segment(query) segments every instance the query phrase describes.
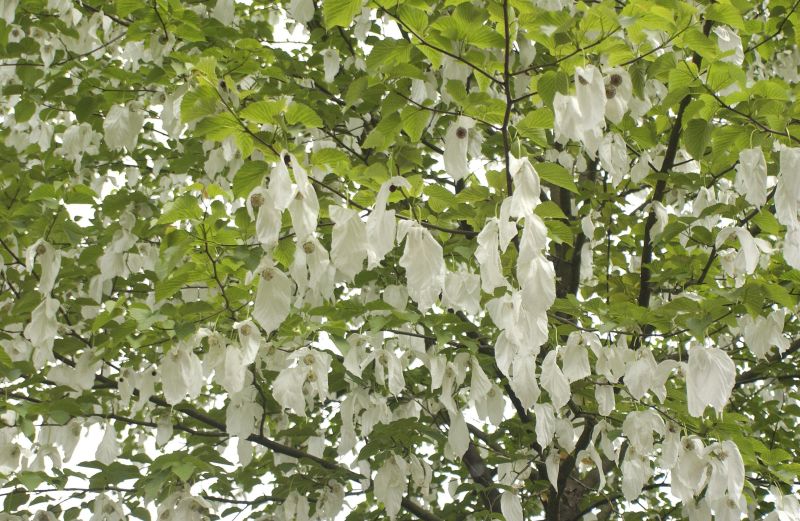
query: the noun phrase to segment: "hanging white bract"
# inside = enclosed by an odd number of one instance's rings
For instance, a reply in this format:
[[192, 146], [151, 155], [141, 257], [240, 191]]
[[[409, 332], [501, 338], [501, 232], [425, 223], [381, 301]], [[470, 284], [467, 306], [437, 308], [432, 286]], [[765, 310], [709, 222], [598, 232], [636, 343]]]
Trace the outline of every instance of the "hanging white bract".
[[445, 138], [444, 149], [444, 163], [446, 172], [455, 180], [459, 180], [469, 175], [468, 158], [468, 153], [470, 146], [470, 135], [471, 131], [475, 126], [475, 121], [465, 116], [459, 116], [450, 126], [447, 131]]
[[723, 351], [717, 348], [695, 345], [689, 349], [689, 358], [686, 370], [686, 384], [688, 400], [688, 410], [691, 415], [697, 417], [702, 416], [706, 407], [711, 406], [716, 410], [718, 415], [722, 413], [724, 407], [728, 401], [735, 382], [735, 365], [728, 355]]
[[760, 147], [741, 150], [739, 156], [739, 162], [736, 167], [735, 187], [738, 192], [745, 197], [747, 202], [757, 207], [761, 207], [766, 203], [767, 193], [767, 166], [763, 152]]
[[132, 103], [127, 106], [115, 105], [109, 110], [103, 123], [104, 134], [106, 145], [113, 150], [118, 150], [125, 149], [129, 152], [134, 151], [144, 122], [144, 114], [136, 107]]
[[258, 286], [252, 313], [253, 318], [268, 334], [277, 329], [289, 313], [292, 294], [293, 290], [292, 283], [288, 276], [275, 265], [271, 258], [265, 256], [254, 275], [258, 277]]
[[334, 224], [331, 242], [331, 249], [330, 258], [334, 265], [344, 276], [346, 280], [351, 281], [362, 269], [368, 253], [367, 234], [366, 226], [356, 211], [351, 209], [340, 206], [331, 205], [328, 210], [330, 217]]
[[444, 286], [445, 274], [445, 267], [442, 247], [426, 228], [413, 221], [401, 221], [398, 230], [398, 243], [405, 238], [405, 250], [398, 263], [406, 270], [406, 277], [409, 296], [416, 301], [421, 311], [429, 310], [437, 300]]

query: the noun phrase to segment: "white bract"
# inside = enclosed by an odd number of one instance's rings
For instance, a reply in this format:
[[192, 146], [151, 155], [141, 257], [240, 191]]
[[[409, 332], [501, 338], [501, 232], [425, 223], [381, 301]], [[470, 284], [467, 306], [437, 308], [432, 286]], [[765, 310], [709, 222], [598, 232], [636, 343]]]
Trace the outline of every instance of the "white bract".
[[293, 286], [292, 282], [286, 274], [275, 266], [274, 262], [269, 257], [265, 257], [262, 261], [257, 272], [254, 276], [258, 277], [258, 285], [252, 315], [255, 320], [268, 334], [277, 329], [289, 313]]
[[728, 401], [735, 382], [735, 364], [725, 352], [718, 348], [695, 345], [689, 349], [689, 358], [686, 370], [686, 383], [689, 413], [693, 416], [702, 416], [707, 406], [712, 406], [720, 415]]
[[390, 519], [394, 519], [400, 510], [401, 502], [407, 484], [408, 466], [406, 462], [399, 456], [395, 455], [389, 457], [377, 472], [374, 479], [375, 495], [378, 500], [382, 502]]
[[798, 212], [800, 208], [800, 148], [783, 148], [780, 152], [780, 169], [775, 194], [775, 215], [779, 222], [791, 228], [796, 228], [798, 224]]
[[717, 42], [720, 49], [726, 55], [720, 60], [731, 63], [735, 65], [742, 65], [744, 58], [744, 52], [741, 39], [735, 31], [722, 25], [718, 25], [712, 30], [717, 37]]
[[367, 229], [365, 224], [355, 210], [339, 206], [330, 206], [328, 211], [331, 219], [334, 223], [331, 245], [331, 261], [347, 280], [351, 280], [363, 269], [363, 265], [368, 256]]
[[129, 152], [133, 151], [136, 147], [139, 135], [144, 122], [144, 115], [138, 108], [133, 105], [124, 106], [120, 105], [114, 105], [109, 111], [103, 123], [104, 136], [106, 144], [110, 149], [114, 150], [125, 149]]
[[455, 180], [459, 180], [469, 175], [468, 156], [468, 152], [470, 148], [470, 135], [471, 131], [475, 126], [475, 121], [470, 118], [463, 116], [459, 116], [450, 126], [447, 131], [445, 138], [444, 163], [446, 172]]
[[735, 188], [751, 204], [757, 207], [761, 207], [766, 203], [767, 195], [767, 167], [763, 151], [760, 147], [741, 150], [739, 154], [739, 162], [736, 167]]
[[445, 278], [445, 267], [442, 248], [427, 229], [412, 221], [402, 221], [398, 229], [398, 243], [405, 239], [405, 248], [399, 263], [406, 271], [406, 277], [409, 296], [416, 301], [421, 311], [427, 310], [437, 301], [444, 286]]

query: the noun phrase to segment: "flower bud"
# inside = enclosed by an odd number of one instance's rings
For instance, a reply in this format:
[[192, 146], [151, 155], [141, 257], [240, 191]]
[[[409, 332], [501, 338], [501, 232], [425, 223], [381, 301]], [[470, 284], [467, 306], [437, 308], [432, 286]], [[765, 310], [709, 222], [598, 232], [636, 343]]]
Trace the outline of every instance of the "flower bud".
[[250, 200], [251, 206], [255, 209], [260, 208], [264, 203], [264, 198], [262, 194], [257, 193], [250, 196]]

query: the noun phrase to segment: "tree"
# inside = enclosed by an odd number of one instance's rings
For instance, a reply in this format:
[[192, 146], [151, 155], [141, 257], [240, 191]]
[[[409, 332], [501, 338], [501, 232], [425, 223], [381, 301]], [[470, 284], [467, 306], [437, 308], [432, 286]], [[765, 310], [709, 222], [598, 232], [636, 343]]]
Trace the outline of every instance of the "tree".
[[0, 325], [0, 491], [5, 519], [163, 519], [397, 519], [446, 520], [707, 519], [798, 519], [800, 334], [800, 120], [796, 1], [736, 2], [508, 0], [135, 1], [3, 0], [1, 18], [0, 236], [2, 277]]

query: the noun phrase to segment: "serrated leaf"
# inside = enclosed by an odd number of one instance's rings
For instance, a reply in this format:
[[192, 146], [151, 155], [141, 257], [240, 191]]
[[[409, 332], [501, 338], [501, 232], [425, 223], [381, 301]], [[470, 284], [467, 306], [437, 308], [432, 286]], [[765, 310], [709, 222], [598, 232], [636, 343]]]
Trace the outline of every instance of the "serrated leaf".
[[485, 201], [489, 198], [490, 194], [487, 187], [479, 185], [470, 185], [455, 196], [456, 201], [459, 203], [475, 203]]
[[422, 34], [428, 26], [428, 17], [426, 13], [420, 9], [403, 3], [397, 10], [398, 16], [402, 22], [417, 34]]
[[547, 106], [552, 107], [553, 100], [556, 92], [567, 94], [569, 90], [569, 78], [563, 71], [547, 71], [539, 77], [537, 84], [538, 93]]
[[194, 474], [195, 470], [195, 466], [193, 462], [188, 461], [184, 461], [173, 464], [171, 468], [172, 472], [180, 479], [186, 483], [193, 474]]
[[709, 141], [713, 127], [706, 121], [702, 119], [693, 119], [687, 124], [683, 134], [684, 147], [694, 159], [702, 159], [705, 153], [706, 147]]
[[236, 131], [234, 136], [237, 147], [241, 153], [242, 157], [246, 159], [251, 155], [254, 150], [255, 146], [255, 142], [253, 137], [248, 133], [242, 130]]
[[400, 116], [396, 111], [382, 118], [378, 124], [369, 134], [362, 145], [362, 148], [374, 148], [379, 151], [385, 149], [396, 141], [399, 130], [402, 126], [402, 121]]
[[355, 16], [360, 13], [362, 0], [324, 0], [323, 5], [323, 15], [326, 29], [330, 29], [334, 27], [339, 26], [346, 28], [350, 26]]
[[428, 201], [427, 202], [431, 209], [436, 212], [441, 212], [451, 206], [455, 200], [455, 195], [442, 186], [437, 184], [433, 184], [425, 187], [424, 192], [428, 197]]
[[552, 201], [545, 201], [535, 207], [534, 211], [538, 216], [544, 219], [566, 219], [568, 218], [558, 205]]
[[385, 39], [376, 42], [366, 59], [368, 70], [377, 72], [387, 70], [409, 62], [413, 45], [403, 40]]
[[231, 114], [227, 112], [207, 117], [200, 121], [195, 128], [194, 132], [196, 136], [205, 138], [209, 140], [218, 141], [223, 141], [242, 127], [239, 121]]
[[214, 92], [208, 85], [203, 85], [194, 90], [186, 93], [182, 98], [180, 109], [182, 122], [187, 123], [215, 113], [217, 108], [217, 100]]
[[565, 243], [573, 247], [574, 237], [571, 228], [563, 222], [559, 220], [549, 220], [545, 223], [548, 229], [550, 237], [557, 243]]
[[696, 28], [690, 28], [684, 33], [683, 38], [684, 45], [689, 49], [697, 53], [705, 59], [709, 60], [713, 60], [718, 53], [718, 48], [715, 42], [713, 41], [700, 30]]
[[763, 284], [763, 287], [768, 297], [775, 302], [781, 305], [791, 309], [795, 307], [797, 303], [797, 299], [785, 288], [777, 284]]
[[12, 361], [4, 349], [0, 349], [0, 365], [4, 366], [5, 367], [11, 367], [13, 362]]
[[552, 128], [554, 124], [554, 115], [552, 110], [548, 108], [541, 109], [529, 112], [517, 126], [522, 126], [530, 128], [543, 129]]
[[341, 166], [348, 166], [350, 162], [347, 154], [340, 150], [335, 148], [323, 148], [312, 153], [311, 160], [311, 164], [317, 166], [327, 165], [336, 167]]
[[22, 98], [14, 107], [14, 118], [17, 123], [22, 123], [29, 120], [35, 112], [36, 108], [36, 104], [26, 98]]
[[158, 301], [169, 298], [182, 289], [189, 282], [189, 273], [182, 271], [165, 280], [157, 281], [155, 285], [155, 295], [156, 301]]
[[737, 8], [730, 4], [719, 2], [711, 4], [707, 7], [704, 13], [704, 18], [725, 24], [740, 30], [745, 28], [744, 22], [742, 16]]
[[140, 9], [147, 7], [147, 5], [141, 0], [116, 0], [115, 4], [116, 8], [116, 13], [118, 17], [124, 18], [133, 12]]
[[677, 66], [671, 69], [668, 76], [668, 85], [670, 91], [675, 91], [682, 88], [688, 88], [695, 82], [698, 75], [697, 67], [692, 63], [680, 62]]
[[255, 123], [268, 124], [275, 124], [279, 122], [279, 117], [285, 109], [285, 104], [281, 101], [258, 101], [248, 105], [239, 113], [242, 118]]
[[425, 129], [431, 118], [431, 113], [427, 110], [412, 106], [409, 106], [404, 109], [401, 116], [402, 120], [402, 129], [409, 137], [414, 142], [419, 142]]
[[574, 193], [579, 193], [577, 186], [575, 185], [573, 176], [567, 169], [560, 165], [555, 163], [546, 163], [540, 163], [535, 165], [535, 168], [541, 180], [542, 180], [559, 187], [564, 188]]
[[482, 25], [469, 33], [466, 39], [466, 42], [479, 48], [484, 49], [493, 49], [501, 48], [504, 43], [503, 37], [490, 27]]
[[169, 224], [181, 220], [197, 220], [201, 218], [203, 213], [200, 207], [196, 196], [185, 194], [166, 204], [165, 209], [158, 221], [159, 224]]
[[38, 486], [40, 484], [46, 480], [46, 476], [41, 472], [23, 471], [18, 473], [16, 477], [25, 488], [31, 491], [36, 489]]
[[759, 213], [754, 216], [752, 220], [761, 230], [769, 234], [776, 235], [780, 233], [781, 228], [780, 224], [772, 213], [765, 209], [762, 209]]
[[55, 199], [57, 195], [53, 186], [49, 184], [40, 184], [29, 193], [26, 200], [33, 202], [34, 201]]
[[235, 197], [240, 198], [247, 197], [253, 189], [262, 184], [263, 180], [269, 172], [269, 168], [266, 162], [260, 161], [247, 161], [236, 173], [234, 177], [232, 190]]
[[323, 126], [322, 118], [312, 109], [306, 105], [298, 102], [293, 102], [289, 107], [285, 115], [286, 121], [291, 125], [300, 124], [307, 128], [319, 128]]

